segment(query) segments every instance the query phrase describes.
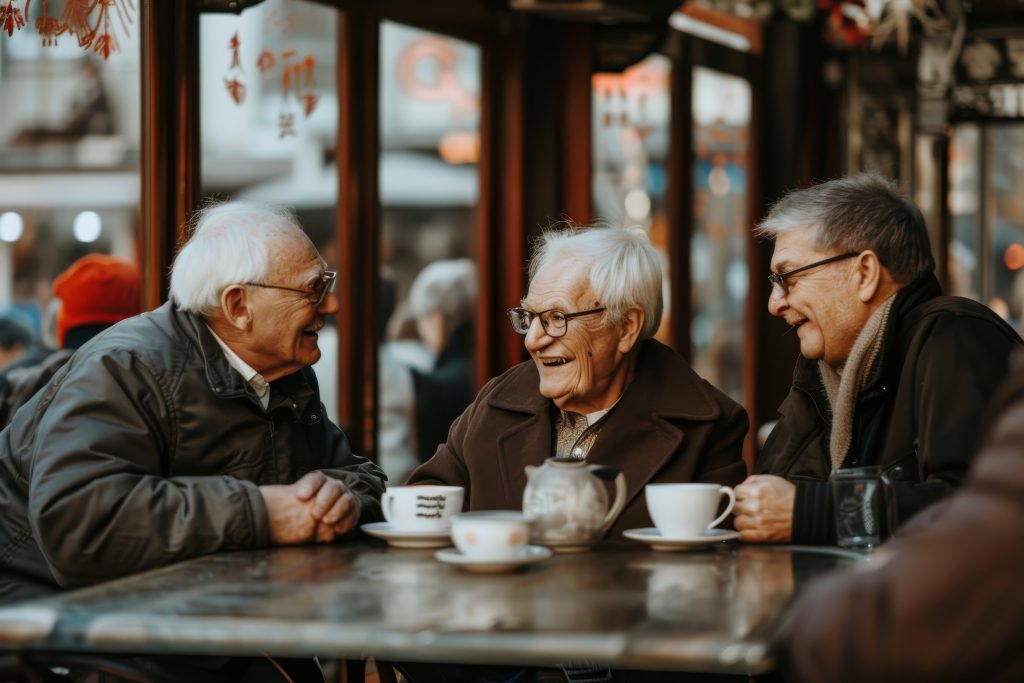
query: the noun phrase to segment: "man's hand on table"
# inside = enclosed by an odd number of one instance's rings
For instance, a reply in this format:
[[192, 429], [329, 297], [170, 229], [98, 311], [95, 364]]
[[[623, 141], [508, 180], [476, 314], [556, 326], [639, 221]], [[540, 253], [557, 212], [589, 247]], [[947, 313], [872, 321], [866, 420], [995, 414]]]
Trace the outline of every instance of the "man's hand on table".
[[259, 487], [267, 508], [271, 543], [277, 545], [315, 542], [327, 543], [350, 530], [358, 521], [358, 505], [341, 481], [328, 477], [318, 470], [307, 474], [291, 485], [271, 485]]
[[790, 542], [792, 538], [792, 519], [795, 495], [795, 486], [783, 478], [772, 475], [752, 475], [735, 488], [736, 502], [733, 512], [735, 528], [740, 532], [740, 540], [746, 542]]

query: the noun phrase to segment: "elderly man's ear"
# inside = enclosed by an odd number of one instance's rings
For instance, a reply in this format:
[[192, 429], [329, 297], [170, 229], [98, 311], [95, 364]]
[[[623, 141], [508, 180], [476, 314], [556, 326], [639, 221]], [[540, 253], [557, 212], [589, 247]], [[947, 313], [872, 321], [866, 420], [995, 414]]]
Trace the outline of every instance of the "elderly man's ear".
[[644, 314], [641, 308], [633, 307], [627, 310], [624, 318], [619, 327], [620, 340], [618, 346], [619, 352], [624, 354], [629, 352], [635, 345], [644, 324]]
[[241, 332], [251, 329], [253, 317], [248, 298], [248, 290], [242, 285], [231, 285], [223, 290], [221, 297], [221, 310], [227, 323]]
[[855, 262], [855, 274], [858, 299], [865, 304], [869, 304], [876, 300], [876, 296], [887, 297], [893, 283], [887, 270], [880, 262], [874, 251], [867, 250], [860, 253]]

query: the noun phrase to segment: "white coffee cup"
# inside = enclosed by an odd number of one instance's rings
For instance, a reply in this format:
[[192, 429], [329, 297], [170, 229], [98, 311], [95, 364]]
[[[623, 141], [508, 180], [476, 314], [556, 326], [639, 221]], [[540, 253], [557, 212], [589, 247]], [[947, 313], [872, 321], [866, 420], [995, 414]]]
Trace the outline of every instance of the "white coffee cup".
[[[706, 483], [666, 483], [646, 485], [645, 490], [645, 497], [650, 516], [661, 535], [666, 538], [684, 538], [700, 536], [723, 521], [731, 512], [735, 503], [735, 495], [731, 487]], [[715, 517], [722, 495], [728, 496], [729, 502], [725, 510], [719, 516]]]
[[464, 489], [459, 486], [423, 485], [421, 486], [397, 486], [388, 488], [382, 496], [381, 503], [384, 516], [396, 531], [443, 531], [448, 529], [452, 517], [462, 511]]
[[520, 553], [530, 537], [532, 520], [519, 511], [494, 510], [469, 512], [457, 515], [452, 519], [451, 537], [459, 551], [468, 558], [483, 561], [504, 561], [515, 559]]

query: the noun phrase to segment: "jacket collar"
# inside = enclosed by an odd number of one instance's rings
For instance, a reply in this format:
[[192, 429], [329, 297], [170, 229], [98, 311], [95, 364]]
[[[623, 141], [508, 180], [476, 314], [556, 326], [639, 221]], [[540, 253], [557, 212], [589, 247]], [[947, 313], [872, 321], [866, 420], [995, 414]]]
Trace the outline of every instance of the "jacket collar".
[[[941, 295], [941, 287], [934, 274], [928, 273], [900, 289], [897, 293], [883, 335], [883, 351], [865, 383], [865, 391], [871, 389], [885, 378], [892, 364], [900, 362], [898, 345], [895, 340], [899, 325], [909, 312], [923, 303]], [[828, 402], [825, 396], [816, 360], [808, 359], [800, 355], [794, 373], [793, 385], [808, 392], [818, 401], [825, 401], [820, 405], [827, 406]]]
[[[201, 316], [177, 309], [172, 301], [163, 305], [171, 308], [171, 314], [185, 334], [195, 345], [202, 358], [208, 383], [215, 396], [226, 399], [246, 396], [262, 409], [259, 397], [239, 372], [232, 368], [216, 339]], [[300, 371], [274, 381], [270, 386], [277, 391], [272, 391], [268, 411], [272, 411], [280, 405], [287, 404], [298, 419], [316, 393]]]
[[[643, 491], [644, 486], [681, 447], [690, 424], [719, 420], [723, 411], [702, 379], [674, 351], [654, 340], [641, 343], [634, 378], [608, 416], [599, 437], [586, 459], [590, 463], [613, 467], [624, 473], [627, 485], [626, 506]], [[521, 414], [523, 419], [496, 435], [507, 504], [519, 503], [527, 482], [525, 466], [539, 464], [553, 453], [553, 402], [539, 394], [539, 377], [533, 361], [527, 361], [512, 371], [509, 384], [491, 396], [487, 402], [493, 408]]]

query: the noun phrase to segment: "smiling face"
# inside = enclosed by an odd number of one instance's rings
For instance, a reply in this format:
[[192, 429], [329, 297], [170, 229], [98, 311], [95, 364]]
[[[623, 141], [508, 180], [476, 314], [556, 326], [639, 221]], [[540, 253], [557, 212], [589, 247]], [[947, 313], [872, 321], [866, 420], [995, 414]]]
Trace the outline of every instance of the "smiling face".
[[[608, 408], [618, 399], [625, 387], [627, 377], [626, 354], [635, 346], [636, 334], [627, 330], [628, 323], [613, 327], [607, 324], [603, 312], [569, 319], [564, 337], [553, 338], [545, 332], [539, 318], [534, 319], [525, 337], [525, 345], [536, 365], [540, 378], [540, 393], [553, 401], [561, 409], [584, 414]], [[537, 313], [551, 309], [558, 309], [570, 313], [602, 307], [604, 303], [597, 300], [589, 283], [589, 264], [574, 260], [553, 263], [541, 269], [532, 280], [528, 295], [522, 302], [522, 307]]]
[[[326, 316], [338, 311], [338, 298], [332, 293], [328, 293], [317, 307], [302, 293], [285, 289], [246, 287], [252, 312], [251, 329], [241, 341], [247, 353], [239, 355], [269, 381], [288, 375], [319, 360], [320, 356], [317, 331], [323, 327]], [[276, 237], [269, 250], [273, 257], [273, 264], [263, 283], [310, 291], [326, 269], [326, 264], [306, 235], [296, 230]]]
[[[769, 299], [768, 307], [771, 314], [780, 317], [795, 328], [800, 341], [801, 354], [807, 359], [822, 360], [837, 371], [844, 366], [857, 337], [873, 310], [859, 300], [855, 267], [856, 259], [830, 263], [796, 275], [787, 280], [788, 291], [784, 292], [778, 287], [773, 286]], [[777, 237], [770, 269], [778, 274], [836, 255], [814, 249], [809, 228], [780, 233]]]

